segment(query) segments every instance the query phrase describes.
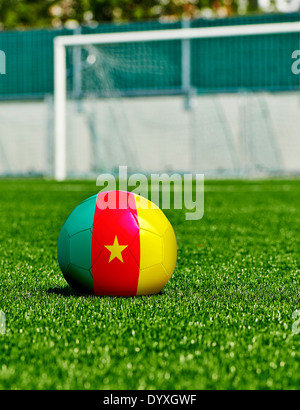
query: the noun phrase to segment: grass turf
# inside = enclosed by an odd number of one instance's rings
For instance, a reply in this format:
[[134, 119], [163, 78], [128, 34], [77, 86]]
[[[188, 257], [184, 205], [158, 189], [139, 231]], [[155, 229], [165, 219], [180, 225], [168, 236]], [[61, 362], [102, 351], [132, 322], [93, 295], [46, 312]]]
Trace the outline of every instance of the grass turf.
[[291, 331], [294, 320], [291, 315], [300, 305], [299, 267], [300, 181], [262, 181], [244, 182], [232, 181], [206, 182], [205, 197], [205, 216], [201, 221], [193, 222], [185, 221], [184, 211], [165, 211], [174, 227], [178, 242], [178, 262], [174, 275], [161, 294], [149, 297], [123, 298], [79, 296], [69, 288], [60, 272], [56, 257], [56, 244], [60, 229], [69, 213], [80, 201], [98, 192], [94, 183], [83, 181], [59, 183], [36, 180], [1, 180], [0, 188], [0, 308], [6, 315], [6, 334], [0, 334], [0, 389], [298, 389], [300, 384], [300, 334]]

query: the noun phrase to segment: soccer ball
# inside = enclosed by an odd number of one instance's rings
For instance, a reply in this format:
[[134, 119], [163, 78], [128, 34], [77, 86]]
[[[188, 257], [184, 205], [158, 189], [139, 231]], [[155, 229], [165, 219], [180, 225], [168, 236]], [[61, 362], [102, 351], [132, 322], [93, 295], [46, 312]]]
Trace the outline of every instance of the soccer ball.
[[67, 219], [60, 232], [57, 249], [58, 261], [63, 274], [69, 285], [79, 292], [100, 295], [125, 296], [148, 295], [158, 293], [164, 287], [171, 277], [175, 268], [177, 256], [177, 248], [174, 230], [163, 212], [154, 204], [141, 196], [123, 191], [111, 191], [98, 194], [87, 199], [77, 206]]

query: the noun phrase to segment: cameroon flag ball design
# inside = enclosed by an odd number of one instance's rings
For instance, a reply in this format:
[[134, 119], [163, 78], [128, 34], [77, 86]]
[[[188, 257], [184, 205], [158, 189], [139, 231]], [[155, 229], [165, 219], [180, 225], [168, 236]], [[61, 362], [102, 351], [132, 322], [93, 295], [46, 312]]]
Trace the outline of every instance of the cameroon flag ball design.
[[175, 268], [177, 256], [177, 248], [175, 235], [172, 226], [164, 214], [156, 205], [144, 198], [135, 194], [123, 191], [111, 191], [93, 196], [81, 203], [70, 215], [63, 226], [59, 236], [57, 249], [59, 265], [69, 285], [79, 292], [100, 295], [124, 296], [147, 295], [158, 293], [166, 284], [172, 275]]

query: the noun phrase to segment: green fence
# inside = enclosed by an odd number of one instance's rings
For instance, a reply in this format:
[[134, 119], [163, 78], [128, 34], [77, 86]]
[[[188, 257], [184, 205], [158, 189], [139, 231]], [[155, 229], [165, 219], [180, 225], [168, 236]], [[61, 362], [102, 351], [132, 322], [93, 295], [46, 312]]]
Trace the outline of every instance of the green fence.
[[[291, 90], [299, 88], [299, 76], [293, 75], [291, 69], [291, 56], [293, 51], [300, 48], [300, 36], [296, 34], [272, 35], [266, 40], [264, 36], [237, 38], [197, 40], [191, 41], [191, 86], [199, 92], [224, 92], [244, 89], [257, 90]], [[46, 30], [0, 32], [0, 49], [6, 53], [6, 75], [0, 75], [0, 99], [39, 99], [53, 93], [53, 40], [55, 36], [76, 34], [75, 30]], [[145, 71], [141, 73], [128, 72], [121, 75], [115, 73], [114, 87], [127, 92], [146, 92], [155, 89], [157, 93], [180, 89], [182, 82], [181, 68], [182, 52], [181, 41], [167, 44], [151, 44], [145, 54], [144, 63]], [[208, 20], [200, 19], [191, 22], [191, 27], [199, 27], [300, 21], [299, 13]], [[101, 24], [96, 27], [80, 27], [81, 34], [180, 28], [183, 22], [172, 23], [148, 22], [117, 25], [111, 24]], [[137, 55], [142, 51], [134, 44], [120, 50], [120, 47], [110, 48], [109, 53], [120, 61], [125, 56], [133, 65]], [[161, 68], [158, 74], [149, 72], [155, 59], [155, 67]], [[159, 62], [167, 59], [172, 62], [169, 69]], [[70, 82], [72, 82], [73, 74], [71, 65], [68, 73]], [[87, 82], [83, 90], [88, 91], [92, 84]], [[70, 50], [69, 59], [73, 57]], [[249, 61], [256, 62], [252, 66]]]

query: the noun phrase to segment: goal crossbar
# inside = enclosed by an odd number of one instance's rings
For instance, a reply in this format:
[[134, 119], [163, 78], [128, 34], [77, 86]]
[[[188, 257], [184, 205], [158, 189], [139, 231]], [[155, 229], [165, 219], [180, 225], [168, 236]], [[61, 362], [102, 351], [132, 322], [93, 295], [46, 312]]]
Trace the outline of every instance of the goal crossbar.
[[194, 39], [238, 36], [261, 35], [268, 34], [300, 32], [300, 22], [292, 22], [290, 23], [256, 24], [229, 26], [212, 27], [196, 28], [188, 28], [164, 30], [143, 31], [94, 34], [66, 36], [57, 36], [54, 41], [57, 45], [70, 46], [81, 46], [89, 44], [111, 44], [131, 42], [163, 41], [170, 40], [187, 40]]
[[218, 38], [243, 36], [269, 35], [276, 34], [300, 33], [300, 22], [292, 22], [290, 23], [256, 24], [229, 26], [197, 28], [186, 28], [166, 30], [141, 31], [98, 34], [89, 34], [66, 36], [57, 36], [54, 40], [54, 119], [55, 123], [54, 130], [55, 158], [54, 171], [56, 180], [61, 181], [65, 180], [67, 176], [66, 159], [67, 154], [66, 139], [66, 102], [67, 98], [66, 69], [66, 47], [71, 46], [75, 46], [128, 43], [175, 40], [187, 40], [211, 38]]

